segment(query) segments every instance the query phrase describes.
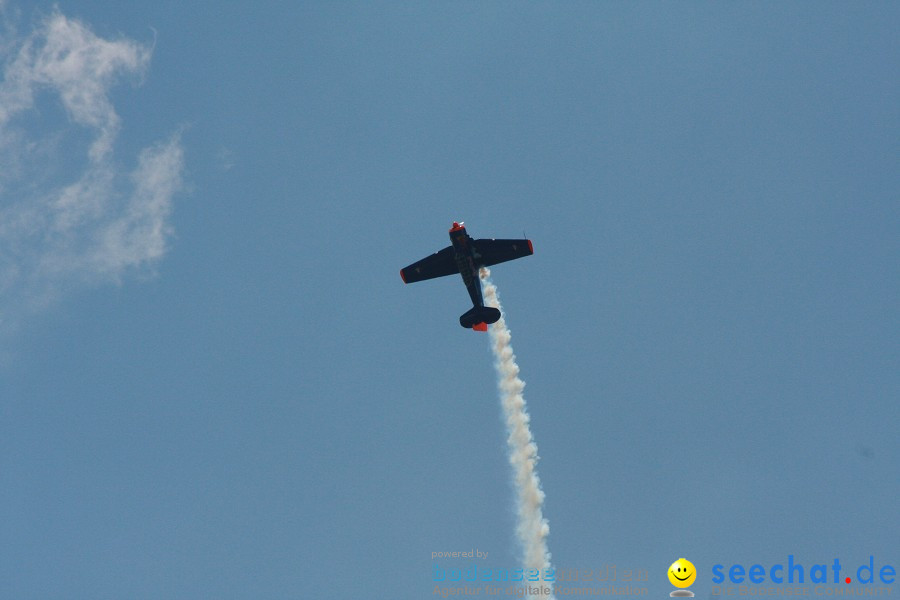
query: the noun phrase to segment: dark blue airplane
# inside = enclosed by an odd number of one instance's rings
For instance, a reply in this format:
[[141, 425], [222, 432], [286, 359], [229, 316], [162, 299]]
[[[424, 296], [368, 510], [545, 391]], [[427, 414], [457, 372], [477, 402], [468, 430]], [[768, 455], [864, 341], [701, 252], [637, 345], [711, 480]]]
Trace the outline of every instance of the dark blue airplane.
[[484, 305], [479, 269], [533, 254], [532, 241], [525, 239], [481, 239], [475, 240], [467, 234], [463, 223], [454, 222], [449, 232], [452, 245], [400, 270], [400, 274], [403, 281], [408, 284], [420, 281], [460, 273], [473, 303], [473, 308], [460, 316], [459, 322], [463, 327], [481, 331], [487, 331], [488, 325], [496, 322], [502, 316], [498, 309]]

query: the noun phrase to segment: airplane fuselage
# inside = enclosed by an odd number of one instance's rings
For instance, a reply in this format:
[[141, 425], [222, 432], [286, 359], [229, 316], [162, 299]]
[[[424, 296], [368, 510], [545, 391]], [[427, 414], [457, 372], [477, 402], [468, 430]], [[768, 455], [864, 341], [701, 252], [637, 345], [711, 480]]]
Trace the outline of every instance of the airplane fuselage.
[[483, 296], [479, 274], [479, 266], [476, 261], [475, 250], [470, 237], [463, 226], [456, 226], [450, 230], [449, 234], [454, 252], [454, 259], [474, 306], [483, 307]]

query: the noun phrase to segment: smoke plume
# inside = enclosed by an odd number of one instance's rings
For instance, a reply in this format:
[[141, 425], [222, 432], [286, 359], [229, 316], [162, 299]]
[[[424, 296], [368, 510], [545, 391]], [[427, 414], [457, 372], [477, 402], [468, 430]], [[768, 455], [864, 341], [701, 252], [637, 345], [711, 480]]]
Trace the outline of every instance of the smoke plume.
[[[550, 568], [550, 556], [546, 539], [549, 533], [549, 525], [542, 513], [544, 496], [536, 470], [536, 463], [538, 459], [537, 447], [529, 427], [530, 418], [527, 412], [523, 392], [525, 383], [519, 378], [519, 370], [510, 341], [511, 337], [503, 316], [498, 321], [490, 326], [489, 331], [498, 377], [498, 383], [508, 435], [509, 461], [514, 470], [518, 517], [517, 534], [524, 552], [523, 563], [525, 568], [539, 569], [541, 573]], [[479, 273], [482, 280], [485, 304], [502, 310], [495, 285], [491, 282], [489, 269], [483, 267]]]

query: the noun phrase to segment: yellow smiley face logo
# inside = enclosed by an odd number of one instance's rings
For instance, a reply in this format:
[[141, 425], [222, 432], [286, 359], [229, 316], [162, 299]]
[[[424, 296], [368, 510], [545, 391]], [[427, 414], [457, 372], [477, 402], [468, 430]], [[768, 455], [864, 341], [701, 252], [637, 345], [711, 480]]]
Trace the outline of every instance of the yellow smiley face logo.
[[681, 588], [687, 588], [696, 580], [696, 570], [693, 564], [684, 558], [680, 558], [669, 567], [668, 575], [670, 582], [675, 586]]

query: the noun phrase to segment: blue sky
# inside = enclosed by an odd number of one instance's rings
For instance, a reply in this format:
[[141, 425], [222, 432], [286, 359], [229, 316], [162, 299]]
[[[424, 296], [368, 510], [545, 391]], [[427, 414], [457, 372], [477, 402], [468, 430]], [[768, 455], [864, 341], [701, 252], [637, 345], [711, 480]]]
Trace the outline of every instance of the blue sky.
[[0, 596], [14, 598], [419, 598], [432, 595], [432, 551], [483, 549], [492, 567], [516, 567], [513, 494], [488, 339], [457, 326], [469, 300], [458, 277], [404, 286], [398, 269], [445, 246], [451, 220], [465, 220], [473, 237], [530, 237], [536, 255], [493, 269], [527, 390], [555, 565], [586, 569], [606, 565], [649, 570], [649, 594], [669, 593], [663, 571], [681, 555], [699, 567], [695, 593], [709, 596], [713, 564], [833, 563], [899, 565], [900, 349], [898, 246], [898, 6], [893, 3], [412, 3], [4, 2], [0, 107]]

